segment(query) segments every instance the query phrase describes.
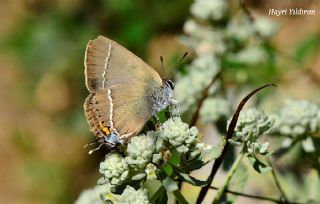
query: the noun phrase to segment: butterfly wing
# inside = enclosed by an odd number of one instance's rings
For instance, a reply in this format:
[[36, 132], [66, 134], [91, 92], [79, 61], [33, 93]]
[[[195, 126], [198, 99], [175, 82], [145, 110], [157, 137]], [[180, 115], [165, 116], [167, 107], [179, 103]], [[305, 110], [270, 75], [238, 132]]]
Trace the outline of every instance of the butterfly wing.
[[[100, 116], [109, 126], [110, 115], [112, 115], [113, 124], [120, 134], [135, 133], [139, 132], [148, 119], [151, 117], [152, 109], [152, 104], [150, 104], [150, 98], [156, 89], [162, 87], [162, 79], [156, 71], [139, 58], [125, 48], [113, 41], [100, 35], [97, 39], [89, 41], [86, 51], [85, 58], [85, 67], [86, 85], [88, 89], [94, 95], [90, 100], [90, 95], [84, 104], [88, 121], [90, 125], [97, 122], [91, 122], [93, 116], [96, 117]], [[113, 114], [110, 114], [110, 106], [112, 104]], [[108, 96], [108, 90], [110, 90], [110, 99]], [[98, 109], [97, 113], [91, 111]], [[103, 107], [98, 106], [103, 103]]]
[[162, 80], [158, 73], [154, 69], [148, 65], [142, 60], [136, 56], [128, 50], [117, 43], [103, 36], [100, 36], [94, 40], [90, 40], [87, 45], [84, 62], [85, 66], [86, 86], [90, 92], [94, 92], [105, 89], [109, 86], [113, 84], [117, 84], [128, 83], [143, 81], [143, 83], [146, 78], [149, 81], [157, 82], [158, 86], [162, 84]]

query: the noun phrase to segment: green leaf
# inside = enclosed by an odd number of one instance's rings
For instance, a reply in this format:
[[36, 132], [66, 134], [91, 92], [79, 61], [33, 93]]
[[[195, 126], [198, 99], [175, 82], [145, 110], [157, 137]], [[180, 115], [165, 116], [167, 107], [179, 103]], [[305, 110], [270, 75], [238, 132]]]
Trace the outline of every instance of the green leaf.
[[179, 190], [174, 191], [173, 193], [179, 204], [188, 204], [187, 200], [186, 200]]
[[220, 157], [226, 144], [226, 138], [224, 137], [222, 137], [218, 145], [213, 147], [212, 148], [210, 151], [206, 152], [201, 152], [201, 160], [206, 163], [210, 162], [211, 161], [215, 160]]
[[237, 68], [241, 68], [246, 67], [246, 64], [242, 62], [238, 61], [232, 59], [224, 58], [222, 62], [222, 64], [224, 67]]
[[265, 174], [270, 172], [272, 169], [271, 167], [261, 161], [256, 157], [252, 154], [248, 154], [247, 156], [251, 164], [255, 170], [259, 173]]
[[167, 178], [163, 180], [163, 185], [168, 192], [172, 192], [177, 190], [179, 189], [177, 184], [176, 183], [172, 178], [168, 177]]
[[314, 201], [320, 201], [320, 180], [318, 172], [314, 169], [312, 169], [307, 176], [306, 181], [307, 189], [309, 200]]
[[162, 186], [149, 198], [151, 199], [149, 199], [151, 203], [161, 203], [161, 202], [166, 200], [168, 199], [167, 196], [166, 191], [164, 186]]
[[200, 157], [202, 156], [200, 154], [196, 156], [192, 159], [187, 161], [182, 168], [184, 172], [189, 172], [200, 168], [204, 165], [207, 164], [203, 162]]
[[233, 140], [234, 139], [229, 139], [228, 142], [232, 144], [234, 146], [239, 146], [243, 143]]
[[176, 166], [178, 166], [180, 163], [180, 154], [175, 150], [173, 151], [172, 152], [169, 162], [170, 160], [170, 164], [171, 163]]
[[155, 204], [164, 203], [168, 203], [168, 196], [166, 192], [160, 192], [162, 193], [158, 193], [160, 194], [154, 202], [152, 201], [150, 202]]
[[165, 191], [165, 189], [162, 184], [161, 181], [154, 179], [150, 179], [152, 180], [147, 180], [143, 183], [143, 187], [147, 189], [148, 191], [148, 197], [154, 200], [160, 195], [158, 194], [160, 194]]
[[172, 166], [171, 165], [167, 163], [163, 168], [163, 170], [167, 176], [171, 176], [173, 172]]
[[311, 34], [313, 35], [309, 36], [302, 42], [298, 46], [295, 52], [296, 59], [300, 61], [300, 62], [304, 62], [307, 58], [307, 57], [311, 55], [316, 54], [318, 46], [320, 45], [320, 36], [317, 34]]
[[208, 184], [208, 182], [206, 181], [199, 180], [187, 174], [183, 173], [178, 173], [177, 175], [184, 181], [194, 186], [204, 186]]

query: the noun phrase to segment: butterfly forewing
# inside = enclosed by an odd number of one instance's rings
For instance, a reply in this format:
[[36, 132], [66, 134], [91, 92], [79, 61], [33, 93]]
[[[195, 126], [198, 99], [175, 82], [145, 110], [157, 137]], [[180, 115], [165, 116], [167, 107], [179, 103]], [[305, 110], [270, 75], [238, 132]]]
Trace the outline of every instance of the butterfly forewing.
[[[99, 115], [107, 122], [110, 118], [110, 105], [113, 104], [113, 111], [112, 118], [114, 126], [120, 134], [135, 133], [139, 132], [148, 119], [151, 117], [151, 112], [152, 105], [149, 99], [156, 89], [162, 86], [162, 79], [156, 71], [139, 58], [125, 48], [113, 41], [100, 35], [97, 39], [89, 41], [85, 55], [85, 67], [86, 85], [91, 94], [95, 94], [91, 99], [89, 96], [85, 103], [86, 116], [91, 128], [99, 119]], [[108, 90], [110, 90], [111, 102], [108, 98]], [[93, 111], [98, 109], [99, 114]]]

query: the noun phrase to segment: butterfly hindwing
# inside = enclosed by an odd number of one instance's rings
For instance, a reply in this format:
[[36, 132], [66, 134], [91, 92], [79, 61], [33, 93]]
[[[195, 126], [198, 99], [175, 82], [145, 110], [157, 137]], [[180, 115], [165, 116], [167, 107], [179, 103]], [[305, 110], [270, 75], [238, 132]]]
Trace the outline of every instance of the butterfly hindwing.
[[90, 131], [97, 135], [102, 136], [103, 132], [102, 134], [103, 127], [110, 127], [110, 108], [109, 110], [110, 104], [108, 98], [107, 92], [105, 91], [100, 91], [95, 93], [91, 93], [86, 99], [84, 105], [84, 109], [86, 117], [90, 127]]

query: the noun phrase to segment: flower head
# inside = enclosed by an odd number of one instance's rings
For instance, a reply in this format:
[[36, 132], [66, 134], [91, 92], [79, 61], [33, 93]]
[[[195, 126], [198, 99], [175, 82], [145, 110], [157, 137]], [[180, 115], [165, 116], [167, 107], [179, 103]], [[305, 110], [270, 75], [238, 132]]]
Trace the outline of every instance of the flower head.
[[147, 179], [156, 179], [157, 177], [157, 173], [158, 169], [157, 168], [154, 164], [150, 163], [146, 166], [145, 172], [147, 175]]
[[276, 32], [278, 31], [279, 27], [279, 25], [275, 22], [270, 19], [271, 18], [262, 17], [258, 17], [260, 18], [256, 18], [254, 22], [254, 27], [255, 29], [260, 35], [261, 36], [265, 38], [269, 38], [273, 37]]
[[[220, 70], [220, 64], [218, 60], [214, 56], [210, 55], [205, 55], [198, 58], [191, 64], [190, 68], [190, 73], [180, 78], [177, 82], [175, 88], [175, 95], [177, 99], [181, 105], [181, 112], [184, 112], [190, 109], [201, 96], [202, 92], [212, 79]], [[218, 87], [218, 83], [215, 83], [210, 91], [210, 92], [214, 92]]]
[[211, 1], [205, 0], [197, 0], [192, 4], [191, 9], [191, 13], [195, 16], [204, 19], [220, 20], [226, 13], [228, 6], [226, 1], [222, 0], [209, 0]]
[[120, 155], [115, 153], [110, 153], [105, 156], [105, 160], [104, 161], [100, 163], [100, 170], [99, 168], [100, 173], [104, 175], [104, 180], [108, 183], [112, 184], [113, 185], [118, 185], [120, 184], [127, 179], [129, 173], [129, 169], [128, 164], [127, 164], [125, 159]]
[[153, 154], [155, 150], [155, 136], [152, 131], [148, 131], [147, 135], [142, 134], [142, 135], [131, 138], [131, 139], [127, 147], [127, 155], [125, 159], [127, 163], [128, 164], [132, 167], [136, 169], [141, 169], [145, 167], [147, 163], [149, 163], [152, 159]]
[[233, 54], [230, 55], [229, 58], [238, 62], [248, 64], [248, 65], [252, 65], [264, 62], [266, 61], [268, 56], [266, 51], [264, 50], [262, 46], [257, 46], [249, 46], [243, 49], [237, 53]]
[[193, 144], [198, 140], [198, 131], [196, 127], [193, 127], [189, 129], [188, 124], [182, 122], [180, 117], [176, 117], [175, 118], [171, 118], [164, 123], [161, 127], [159, 133], [159, 137], [165, 141], [170, 143], [172, 146], [176, 147], [178, 152], [181, 153], [185, 153], [189, 151], [189, 147]]
[[[253, 108], [241, 111], [238, 120], [235, 130], [235, 134], [233, 138], [229, 141], [234, 144], [239, 144], [244, 143], [248, 149], [246, 150], [251, 153], [259, 153], [263, 154], [267, 153], [267, 151], [269, 144], [267, 143], [262, 143], [259, 141], [259, 137], [264, 134], [268, 133], [274, 124], [274, 118], [268, 116], [263, 112], [261, 112]], [[228, 125], [228, 127], [230, 123], [230, 119]]]
[[100, 195], [103, 194], [107, 193], [105, 192], [110, 192], [110, 186], [107, 184], [103, 185], [98, 185], [93, 188], [89, 189], [83, 191], [75, 202], [75, 204], [104, 204], [104, 202], [100, 199]]
[[[132, 187], [127, 185], [125, 189], [121, 195], [119, 204], [148, 204], [150, 203], [148, 199], [147, 192], [147, 190], [142, 188], [136, 190]], [[116, 202], [115, 204], [117, 204]]]
[[280, 134], [284, 135], [293, 136], [297, 136], [307, 134], [311, 134], [316, 132], [320, 130], [320, 109], [318, 105], [307, 101], [288, 101], [287, 105], [282, 108], [279, 113], [278, 117], [279, 121], [276, 128]]
[[200, 110], [200, 114], [201, 118], [204, 122], [214, 122], [222, 118], [226, 118], [228, 117], [230, 113], [230, 109], [228, 101], [224, 99], [220, 98], [209, 98], [204, 101], [203, 105]]
[[228, 36], [232, 39], [234, 39], [240, 42], [244, 42], [248, 40], [249, 38], [253, 36], [254, 32], [254, 29], [252, 23], [247, 15], [243, 12], [239, 12], [236, 16], [231, 19], [227, 27], [226, 32], [227, 36]]

